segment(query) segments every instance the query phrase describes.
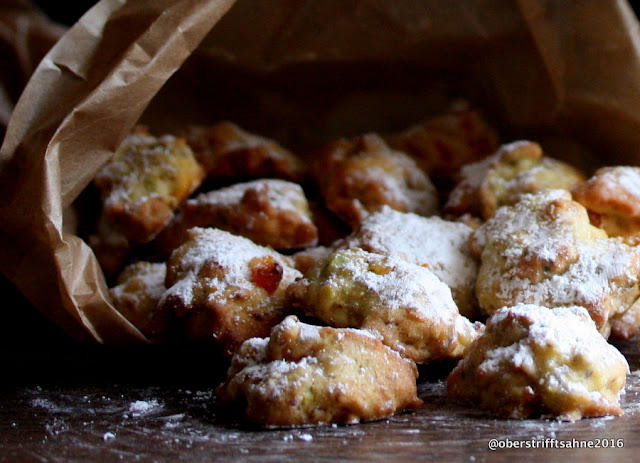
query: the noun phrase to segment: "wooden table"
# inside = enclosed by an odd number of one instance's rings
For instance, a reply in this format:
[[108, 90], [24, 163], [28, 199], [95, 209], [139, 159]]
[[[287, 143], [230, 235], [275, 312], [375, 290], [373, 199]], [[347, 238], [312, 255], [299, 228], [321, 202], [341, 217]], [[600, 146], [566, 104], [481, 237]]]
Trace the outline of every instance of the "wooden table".
[[[632, 370], [622, 401], [624, 416], [587, 419], [572, 423], [541, 420], [514, 420], [498, 419], [470, 409], [452, 404], [447, 400], [444, 380], [451, 365], [445, 364], [421, 368], [420, 396], [426, 403], [417, 411], [398, 415], [386, 420], [361, 425], [268, 431], [238, 426], [221, 419], [215, 412], [214, 389], [224, 374], [223, 367], [206, 354], [193, 349], [158, 346], [128, 349], [117, 349], [75, 344], [25, 303], [1, 328], [0, 357], [5, 373], [0, 394], [0, 462], [149, 461], [230, 461], [253, 462], [323, 461], [414, 462], [434, 460], [468, 462], [495, 461], [567, 462], [578, 461], [640, 461], [640, 355], [635, 341], [617, 345], [627, 356]], [[568, 445], [600, 447], [571, 449], [542, 448]], [[502, 448], [492, 451], [487, 447], [493, 438]], [[5, 312], [15, 306], [5, 305]]]

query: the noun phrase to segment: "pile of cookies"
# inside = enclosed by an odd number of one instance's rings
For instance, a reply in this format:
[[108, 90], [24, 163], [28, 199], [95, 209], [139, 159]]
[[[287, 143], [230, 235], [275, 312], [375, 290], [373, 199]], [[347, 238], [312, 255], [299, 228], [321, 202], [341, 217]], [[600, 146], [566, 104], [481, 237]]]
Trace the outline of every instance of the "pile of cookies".
[[226, 381], [218, 388], [217, 403], [222, 408], [241, 411], [251, 422], [268, 427], [344, 424], [382, 418], [421, 405], [417, 392], [418, 365], [442, 360], [457, 362], [448, 378], [449, 398], [511, 418], [548, 416], [567, 420], [621, 413], [619, 402], [629, 368], [624, 357], [607, 339], [631, 339], [639, 333], [640, 318], [640, 167], [620, 166], [600, 169], [590, 176], [544, 152], [538, 143], [522, 140], [500, 145], [495, 130], [466, 102], [455, 102], [446, 113], [394, 134], [367, 134], [333, 141], [302, 158], [275, 141], [246, 131], [227, 120], [208, 127], [185, 127], [170, 135], [156, 137], [137, 127], [92, 182], [101, 197], [101, 213], [87, 238], [108, 278], [113, 306], [152, 342], [205, 342], [230, 362]]

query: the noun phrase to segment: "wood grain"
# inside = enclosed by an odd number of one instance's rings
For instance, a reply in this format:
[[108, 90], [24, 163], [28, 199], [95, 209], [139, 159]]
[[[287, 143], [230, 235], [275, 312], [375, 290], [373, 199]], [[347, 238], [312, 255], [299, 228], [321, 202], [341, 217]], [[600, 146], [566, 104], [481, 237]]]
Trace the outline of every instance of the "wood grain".
[[[614, 457], [618, 461], [631, 461], [640, 448], [640, 376], [637, 347], [634, 342], [620, 346], [629, 359], [632, 369], [622, 401], [625, 415], [583, 420], [572, 423], [543, 420], [508, 420], [488, 416], [479, 411], [453, 404], [447, 399], [445, 386], [446, 366], [440, 365], [432, 371], [421, 370], [420, 397], [426, 402], [420, 409], [381, 421], [351, 426], [277, 430], [260, 430], [234, 424], [215, 414], [214, 387], [222, 378], [211, 373], [219, 368], [202, 355], [158, 347], [139, 352], [93, 348], [73, 348], [13, 356], [13, 361], [2, 358], [11, 370], [11, 382], [3, 387], [0, 416], [0, 460], [5, 461], [209, 461], [217, 460], [250, 462], [325, 461], [354, 461], [393, 462], [435, 459], [447, 461], [511, 461], [515, 458], [536, 462], [551, 461], [597, 461]], [[577, 440], [572, 445], [624, 445], [620, 448], [546, 449], [534, 448], [488, 450], [489, 439], [508, 439], [522, 441], [521, 445], [568, 445], [560, 442]]]
[[[640, 446], [640, 355], [635, 341], [617, 345], [626, 356], [632, 368], [622, 400], [624, 416], [581, 420], [573, 423], [544, 420], [508, 420], [486, 415], [480, 411], [452, 404], [446, 397], [445, 378], [452, 365], [440, 364], [421, 367], [419, 385], [420, 396], [426, 403], [414, 412], [404, 413], [382, 421], [350, 426], [276, 430], [260, 430], [234, 424], [226, 417], [216, 416], [214, 390], [224, 375], [225, 366], [206, 351], [174, 346], [154, 346], [116, 349], [97, 346], [81, 346], [68, 339], [23, 301], [19, 311], [8, 317], [12, 323], [3, 325], [0, 335], [0, 359], [4, 373], [0, 388], [0, 462], [159, 461], [226, 461], [255, 462], [346, 461], [391, 462], [436, 460], [468, 462], [525, 460], [530, 462], [617, 461], [636, 461]], [[487, 449], [490, 439], [518, 441], [521, 446], [539, 446], [534, 448]], [[600, 445], [600, 448], [559, 449], [541, 447], [569, 445]]]

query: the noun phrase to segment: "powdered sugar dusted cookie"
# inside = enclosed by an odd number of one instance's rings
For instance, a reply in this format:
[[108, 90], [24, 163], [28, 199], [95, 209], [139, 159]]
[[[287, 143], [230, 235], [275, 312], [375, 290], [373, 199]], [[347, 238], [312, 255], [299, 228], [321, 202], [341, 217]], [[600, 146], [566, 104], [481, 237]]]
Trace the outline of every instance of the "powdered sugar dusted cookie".
[[456, 401], [483, 408], [510, 418], [524, 418], [543, 415], [571, 421], [585, 417], [622, 414], [618, 398], [624, 387], [629, 367], [623, 355], [599, 334], [587, 311], [581, 307], [559, 307], [551, 309], [535, 305], [518, 304], [498, 311], [488, 319], [485, 331], [473, 342], [447, 380], [449, 396]]
[[399, 256], [410, 262], [426, 267], [450, 287], [453, 297], [461, 314], [472, 319], [476, 316], [477, 302], [475, 295], [475, 285], [478, 268], [478, 262], [468, 249], [468, 241], [473, 229], [463, 223], [444, 220], [437, 216], [425, 217], [410, 213], [403, 213], [384, 206], [380, 210], [366, 217], [360, 227], [338, 245], [342, 248], [357, 247], [374, 253]]
[[640, 168], [629, 166], [613, 166], [597, 170], [592, 177], [576, 186], [572, 191], [573, 198], [586, 207], [593, 224], [605, 230], [609, 236], [640, 236]]
[[115, 286], [110, 288], [109, 292], [112, 302], [119, 312], [143, 333], [147, 338], [151, 339], [159, 337], [166, 333], [169, 329], [167, 317], [158, 309], [158, 304], [167, 289], [165, 285], [166, 269], [166, 264], [140, 261], [126, 267], [119, 275]]
[[218, 181], [232, 179], [265, 178], [279, 178], [294, 181], [301, 181], [305, 174], [305, 165], [296, 155], [282, 146], [274, 140], [248, 132], [230, 121], [222, 121], [210, 126], [189, 126], [181, 132], [193, 150], [198, 160], [205, 168], [208, 180]]
[[314, 171], [316, 182], [326, 202], [327, 207], [353, 228], [357, 227], [368, 214], [375, 211], [384, 204], [394, 209], [405, 212], [413, 212], [424, 215], [432, 215], [438, 211], [438, 201], [436, 189], [428, 177], [421, 171], [412, 158], [402, 152], [393, 150], [377, 134], [367, 134], [350, 139], [341, 139], [326, 146], [320, 155], [320, 159]]
[[445, 212], [459, 215], [467, 213], [486, 219], [492, 217], [499, 206], [514, 204], [522, 193], [532, 193], [546, 189], [563, 189], [570, 190], [585, 179], [584, 175], [574, 167], [548, 156], [544, 156], [541, 146], [531, 141], [522, 140], [504, 145], [494, 154], [483, 160], [463, 166], [461, 170], [461, 180], [452, 191], [444, 208]]
[[302, 188], [297, 184], [288, 181], [273, 179], [262, 179], [238, 184], [204, 193], [186, 201], [181, 208], [181, 213], [175, 221], [162, 232], [157, 241], [165, 252], [178, 246], [185, 238], [187, 230], [194, 227], [207, 227], [218, 228], [250, 239], [257, 244], [271, 247], [277, 250], [285, 250], [317, 245], [318, 235], [316, 227], [312, 221], [309, 206]]
[[400, 352], [404, 356], [420, 363], [436, 360], [459, 357], [464, 347], [474, 339], [482, 324], [473, 324], [466, 318], [460, 315], [451, 295], [450, 289], [429, 270], [398, 257], [370, 253], [358, 248], [338, 250], [325, 260], [314, 277], [297, 281], [290, 286], [289, 292], [293, 301], [301, 306], [309, 314], [332, 326], [362, 328], [379, 334], [385, 344]]
[[166, 282], [168, 289], [161, 302], [163, 308], [183, 320], [186, 337], [193, 340], [209, 340], [220, 346], [226, 355], [231, 356], [243, 341], [249, 338], [266, 336], [274, 325], [280, 322], [288, 313], [289, 307], [285, 301], [286, 287], [302, 274], [290, 266], [289, 260], [271, 249], [257, 245], [245, 238], [218, 229], [206, 228], [193, 228], [188, 231], [189, 238], [183, 245], [176, 249], [168, 261]]
[[233, 358], [226, 382], [218, 389], [218, 403], [222, 408], [241, 409], [251, 422], [268, 427], [312, 426], [332, 423], [347, 424], [384, 418], [407, 408], [414, 408], [420, 405], [416, 388], [417, 368], [413, 362], [405, 359], [365, 331], [313, 326], [299, 322], [296, 317], [290, 316], [273, 329], [269, 338], [254, 338], [245, 342]]
[[204, 173], [184, 139], [168, 135], [157, 138], [149, 134], [146, 130], [139, 128], [124, 140], [111, 161], [96, 175], [94, 182], [101, 192], [105, 217], [135, 243], [148, 241], [152, 237], [170, 220], [176, 207], [193, 192], [201, 183]]
[[[108, 274], [117, 271], [127, 250], [137, 244], [149, 242], [171, 219], [178, 205], [190, 195], [203, 181], [204, 171], [183, 139], [168, 134], [158, 138], [151, 135], [143, 128], [138, 128], [124, 140], [112, 158], [94, 178], [94, 183], [100, 191], [103, 204], [100, 229], [89, 241], [97, 251], [98, 258], [106, 256], [100, 263]], [[119, 256], [123, 255], [121, 259], [114, 259], [111, 250]]]
[[446, 113], [426, 120], [388, 138], [390, 145], [396, 149], [406, 152], [414, 158], [422, 170], [434, 178], [450, 180], [454, 178], [462, 165], [475, 162], [495, 152], [498, 146], [498, 137], [496, 131], [483, 119], [482, 115], [467, 102], [459, 99], [453, 103]]
[[621, 238], [608, 238], [604, 231], [590, 224], [587, 213], [583, 206], [572, 200], [569, 192], [562, 190], [548, 190], [535, 194], [524, 195], [517, 204], [500, 208], [494, 216], [473, 232], [470, 243], [472, 250], [482, 257], [476, 286], [479, 304], [489, 315], [502, 307], [524, 302], [551, 307], [577, 305], [587, 308], [602, 335], [627, 338], [637, 333], [638, 327], [634, 321], [640, 307], [636, 302], [640, 294], [638, 277], [640, 273], [640, 248], [630, 245]]

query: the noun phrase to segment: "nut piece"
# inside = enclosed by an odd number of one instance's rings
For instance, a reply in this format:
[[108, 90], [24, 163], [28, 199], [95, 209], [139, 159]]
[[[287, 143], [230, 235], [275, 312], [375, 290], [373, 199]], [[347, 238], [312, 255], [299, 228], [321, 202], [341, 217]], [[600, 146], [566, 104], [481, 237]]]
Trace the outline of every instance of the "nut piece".
[[245, 342], [233, 358], [227, 380], [218, 390], [218, 406], [233, 410], [242, 409], [250, 421], [266, 427], [312, 426], [332, 423], [347, 424], [384, 418], [407, 408], [417, 408], [422, 402], [417, 397], [416, 379], [418, 370], [413, 362], [405, 359], [363, 330], [341, 329], [314, 326], [302, 323], [294, 316], [289, 316], [272, 330], [270, 338], [254, 338]]
[[450, 374], [447, 380], [449, 397], [456, 401], [483, 408], [506, 417], [521, 419], [541, 415], [571, 421], [585, 417], [623, 414], [619, 404], [619, 396], [624, 387], [629, 367], [623, 355], [600, 335], [585, 309], [581, 307], [559, 307], [554, 309], [533, 305], [518, 304], [498, 311], [487, 320], [486, 331], [476, 339], [466, 351], [464, 357]]

